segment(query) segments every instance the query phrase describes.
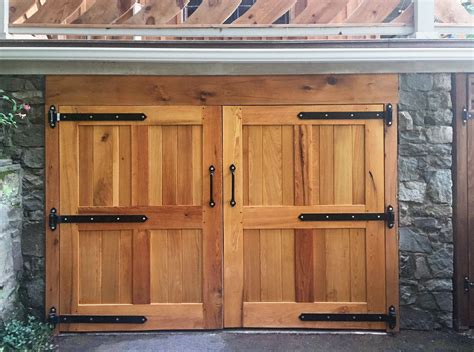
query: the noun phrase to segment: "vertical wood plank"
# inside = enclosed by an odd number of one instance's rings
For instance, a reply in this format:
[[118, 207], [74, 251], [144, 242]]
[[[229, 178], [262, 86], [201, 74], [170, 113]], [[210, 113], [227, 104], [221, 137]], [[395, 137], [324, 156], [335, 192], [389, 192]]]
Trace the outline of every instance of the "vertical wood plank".
[[192, 141], [192, 126], [178, 126], [177, 130], [177, 192], [176, 197], [178, 205], [191, 205], [193, 202], [193, 188], [192, 151], [193, 146]]
[[248, 207], [249, 203], [249, 192], [250, 194], [249, 179], [250, 175], [249, 174], [250, 170], [249, 168], [250, 162], [249, 157], [250, 159], [249, 150], [249, 126], [242, 126], [242, 155], [243, 183], [243, 187], [242, 191], [243, 195], [243, 205]]
[[101, 280], [102, 258], [102, 233], [99, 231], [86, 231], [80, 233], [79, 238], [79, 291], [79, 303], [84, 304], [101, 304]]
[[365, 302], [367, 298], [366, 291], [366, 259], [367, 255], [366, 250], [365, 229], [350, 229], [350, 261], [351, 299], [352, 302]]
[[312, 151], [311, 158], [312, 178], [311, 182], [312, 186], [312, 200], [311, 204], [317, 205], [320, 204], [320, 192], [321, 194], [320, 185], [320, 126], [312, 126]]
[[257, 302], [261, 301], [261, 284], [260, 280], [261, 276], [260, 271], [260, 230], [244, 230], [244, 302]]
[[346, 302], [350, 300], [350, 254], [349, 229], [332, 229], [330, 230], [326, 230], [326, 278], [327, 300], [331, 302]]
[[168, 265], [169, 285], [168, 287], [169, 303], [183, 303], [183, 249], [182, 230], [168, 230], [168, 240], [167, 238], [168, 248], [167, 254], [168, 256]]
[[262, 129], [262, 142], [265, 147], [265, 157], [263, 157], [263, 205], [282, 205], [282, 171], [283, 167], [282, 160], [282, 133], [281, 126], [264, 126]]
[[[45, 274], [46, 278], [45, 287], [45, 317], [48, 314], [50, 307], [56, 307], [59, 314], [63, 313], [67, 315], [69, 306], [66, 302], [60, 302], [60, 290], [63, 292], [67, 291], [60, 287], [60, 267], [61, 263], [60, 254], [60, 237], [61, 229], [51, 230], [45, 221], [46, 232], [45, 239]], [[60, 141], [58, 128], [53, 129], [49, 127], [47, 122], [48, 116], [48, 110], [50, 105], [47, 101], [45, 105], [45, 186], [45, 208], [48, 213], [53, 207], [60, 210], [60, 186], [61, 182], [60, 175]], [[56, 333], [58, 328], [55, 328]]]
[[282, 266], [281, 257], [281, 230], [260, 230], [260, 263], [261, 279], [260, 277], [261, 285], [261, 302], [275, 302], [282, 301], [282, 271], [281, 264]]
[[313, 229], [313, 249], [314, 271], [314, 278], [313, 282], [314, 288], [314, 302], [323, 302], [327, 301], [326, 274], [326, 229]]
[[217, 205], [211, 209], [208, 204], [208, 200], [203, 202], [203, 293], [204, 315], [204, 328], [211, 329], [215, 329], [222, 328], [223, 324], [222, 301], [222, 293], [223, 289], [222, 284], [223, 271], [222, 262], [223, 233], [222, 212], [222, 193], [223, 189], [222, 180], [223, 175], [222, 160], [223, 157], [222, 152], [222, 107], [203, 107], [203, 140], [204, 144], [203, 157], [203, 179], [207, 180], [203, 184], [203, 195], [209, 195], [209, 166], [214, 165], [216, 169], [214, 184], [214, 199]]
[[385, 272], [385, 240], [383, 235], [385, 228], [385, 224], [380, 222], [367, 222], [366, 234], [367, 272], [366, 270], [367, 282], [367, 306], [368, 312], [381, 312], [386, 310], [386, 290], [385, 281], [386, 277]]
[[[60, 188], [57, 197], [61, 196], [58, 212], [65, 214], [77, 215], [77, 207], [79, 199], [78, 190], [78, 147], [77, 124], [66, 124], [61, 127], [59, 134], [59, 140], [58, 151], [60, 170], [59, 168]], [[78, 234], [77, 225], [73, 224], [62, 224], [59, 229], [61, 236], [57, 238], [59, 245], [59, 268], [61, 268], [59, 275], [60, 289], [58, 300], [60, 306], [59, 311], [63, 314], [71, 314], [78, 301], [78, 285], [76, 273], [78, 268], [74, 264], [74, 259], [78, 259]]]
[[79, 199], [79, 205], [84, 206], [93, 206], [93, 193], [94, 189], [93, 182], [93, 170], [94, 162], [93, 155], [94, 127], [90, 126], [81, 126], [79, 129]]
[[168, 235], [167, 230], [154, 230], [150, 232], [151, 240], [151, 301], [154, 303], [168, 303], [169, 299], [168, 288], [170, 284], [168, 269]]
[[120, 291], [119, 287], [120, 283], [120, 265], [116, 265], [120, 262], [120, 231], [107, 231], [102, 233], [101, 250], [102, 255], [101, 270], [101, 303], [119, 303], [119, 297]]
[[149, 188], [148, 192], [149, 194], [149, 205], [157, 206], [162, 205], [162, 194], [163, 184], [162, 180], [163, 176], [163, 166], [162, 134], [162, 126], [150, 126], [149, 129]]
[[119, 195], [119, 206], [131, 206], [132, 189], [131, 176], [132, 176], [131, 165], [131, 146], [132, 142], [131, 137], [131, 126], [120, 126], [119, 129]]
[[[223, 107], [224, 144], [223, 151], [224, 164], [223, 168], [224, 178], [224, 290], [225, 294], [224, 301], [224, 327], [238, 327], [242, 326], [242, 317], [244, 282], [244, 237], [242, 223], [242, 217], [243, 197], [242, 190], [243, 186], [242, 137], [242, 112], [240, 107]], [[230, 164], [235, 164], [235, 198], [236, 204], [233, 208], [229, 203], [231, 198], [231, 179]]]
[[150, 235], [148, 230], [133, 230], [133, 240], [132, 244], [133, 248], [133, 295], [132, 299], [133, 304], [147, 304], [151, 303], [150, 294]]
[[295, 247], [294, 230], [290, 229], [282, 229], [281, 232], [281, 265], [282, 275], [281, 273], [282, 281], [282, 301], [289, 302], [295, 302]]
[[353, 125], [352, 128], [352, 204], [365, 204], [365, 135], [365, 131], [364, 126]]
[[249, 205], [263, 205], [263, 156], [262, 133], [262, 126], [252, 126], [248, 128], [248, 160], [249, 164], [248, 168], [249, 172], [249, 180], [248, 184], [249, 194]]
[[202, 240], [201, 231], [193, 229], [191, 230], [185, 229], [187, 230], [182, 230], [182, 246], [183, 268], [182, 276], [183, 286], [182, 302], [202, 302]]
[[114, 168], [113, 164], [114, 160], [112, 156], [114, 152], [113, 131], [113, 126], [94, 126], [93, 159], [93, 181], [94, 187], [93, 202], [95, 206], [113, 206], [114, 202], [113, 174]]
[[202, 132], [202, 126], [192, 126], [192, 173], [193, 183], [192, 187], [193, 191], [193, 205], [202, 205], [202, 184], [203, 180], [202, 175], [202, 153], [203, 149]]
[[178, 155], [177, 146], [177, 126], [162, 126], [163, 150], [163, 168], [162, 201], [163, 205], [177, 205], [177, 159]]
[[121, 230], [120, 233], [120, 248], [119, 271], [120, 278], [119, 291], [119, 302], [123, 304], [132, 304], [133, 284], [133, 254], [132, 249], [133, 231], [129, 230]]
[[[294, 171], [295, 199], [295, 205], [309, 205], [313, 202], [312, 183], [313, 179], [312, 174], [312, 155], [313, 151], [312, 130], [312, 126], [307, 125], [303, 126], [294, 126], [294, 158], [295, 162]], [[297, 229], [294, 236], [295, 242], [295, 269], [295, 298], [297, 302], [310, 302], [314, 301], [313, 280], [313, 233], [311, 229]]]
[[[365, 128], [366, 142], [365, 150], [366, 160], [366, 202], [367, 212], [385, 212], [384, 200], [385, 196], [384, 189], [384, 163], [380, 161], [384, 160], [384, 132], [383, 121], [379, 120], [368, 120]], [[396, 170], [394, 170], [395, 174], [388, 179], [387, 181], [393, 182], [393, 179], [396, 178]], [[396, 148], [391, 151], [396, 153]]]
[[320, 204], [329, 205], [334, 204], [334, 126], [320, 126]]
[[132, 165], [132, 177], [133, 183], [132, 196], [133, 204], [138, 205], [145, 206], [149, 204], [149, 199], [148, 195], [149, 187], [149, 145], [148, 126], [132, 126], [132, 152], [133, 156]]
[[294, 205], [295, 198], [294, 193], [295, 186], [294, 177], [294, 132], [293, 126], [282, 126], [282, 170], [282, 205]]
[[334, 198], [335, 204], [352, 204], [352, 186], [353, 182], [352, 173], [352, 160], [353, 156], [352, 147], [352, 126], [334, 126], [334, 141], [335, 139], [334, 148]]

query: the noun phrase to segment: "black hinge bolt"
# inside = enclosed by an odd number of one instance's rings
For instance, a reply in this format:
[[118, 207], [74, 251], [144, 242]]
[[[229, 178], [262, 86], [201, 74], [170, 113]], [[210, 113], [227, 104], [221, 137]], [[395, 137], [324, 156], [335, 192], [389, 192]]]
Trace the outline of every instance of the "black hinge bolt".
[[464, 124], [466, 124], [468, 120], [473, 118], [472, 114], [470, 113], [466, 107], [463, 107], [462, 115], [463, 123]]
[[49, 312], [48, 315], [47, 322], [50, 324], [55, 325], [59, 323], [59, 318], [57, 314], [57, 311], [55, 307], [51, 307]]
[[468, 276], [465, 276], [464, 279], [464, 290], [465, 292], [469, 292], [471, 288], [474, 288], [474, 282], [472, 282], [470, 281]]

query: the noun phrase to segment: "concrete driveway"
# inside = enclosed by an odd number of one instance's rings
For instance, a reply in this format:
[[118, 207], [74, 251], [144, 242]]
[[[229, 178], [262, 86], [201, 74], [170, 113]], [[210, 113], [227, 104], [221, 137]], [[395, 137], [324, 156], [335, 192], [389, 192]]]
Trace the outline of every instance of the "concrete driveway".
[[57, 342], [60, 351], [80, 352], [91, 351], [115, 352], [124, 351], [265, 351], [376, 351], [439, 352], [443, 351], [468, 352], [474, 352], [474, 337], [467, 334], [458, 334], [454, 332], [426, 331], [404, 331], [394, 336], [381, 333], [351, 333], [345, 332], [333, 333], [298, 331], [277, 331], [247, 330], [245, 331], [191, 332], [128, 333], [116, 334], [71, 334], [58, 337]]

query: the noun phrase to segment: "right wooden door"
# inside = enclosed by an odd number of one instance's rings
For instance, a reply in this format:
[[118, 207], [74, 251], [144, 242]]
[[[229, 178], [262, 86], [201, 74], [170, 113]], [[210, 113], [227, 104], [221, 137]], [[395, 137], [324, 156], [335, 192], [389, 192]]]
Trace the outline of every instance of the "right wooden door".
[[[387, 323], [376, 321], [332, 321], [347, 317], [347, 313], [369, 316], [387, 313], [386, 292], [385, 230], [387, 225], [384, 219], [386, 207], [384, 196], [384, 120], [379, 116], [386, 107], [378, 105], [257, 106], [240, 106], [224, 107], [224, 313], [224, 327], [360, 328], [385, 329]], [[331, 321], [324, 321], [322, 314], [331, 314]], [[314, 318], [305, 321], [305, 314]]]

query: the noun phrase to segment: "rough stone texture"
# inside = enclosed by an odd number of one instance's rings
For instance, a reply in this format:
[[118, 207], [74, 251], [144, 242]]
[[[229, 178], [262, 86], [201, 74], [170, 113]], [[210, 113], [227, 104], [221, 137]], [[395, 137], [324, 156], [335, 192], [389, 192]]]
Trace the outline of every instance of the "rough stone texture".
[[10, 319], [14, 313], [18, 312], [18, 292], [20, 283], [22, 267], [21, 243], [22, 221], [22, 207], [21, 186], [22, 178], [20, 166], [12, 164], [10, 160], [0, 160], [0, 324]]
[[453, 199], [452, 188], [452, 151], [453, 131], [452, 127], [451, 76], [447, 74], [407, 74], [401, 76], [399, 126], [399, 193], [400, 245], [401, 258], [400, 265], [400, 276], [401, 320], [402, 328], [428, 329], [447, 328], [452, 327], [453, 297], [452, 289], [453, 263], [452, 208]]
[[12, 129], [5, 131], [0, 128], [0, 155], [12, 158], [14, 162], [22, 167], [23, 171], [22, 194], [23, 207], [22, 240], [17, 246], [23, 257], [23, 273], [20, 290], [20, 298], [34, 314], [42, 315], [44, 303], [44, 226], [43, 222], [44, 200], [44, 77], [38, 76], [0, 76], [0, 88], [12, 95], [18, 100], [22, 100], [31, 105], [31, 109], [26, 119], [20, 121], [17, 129]]

